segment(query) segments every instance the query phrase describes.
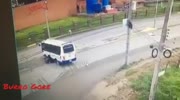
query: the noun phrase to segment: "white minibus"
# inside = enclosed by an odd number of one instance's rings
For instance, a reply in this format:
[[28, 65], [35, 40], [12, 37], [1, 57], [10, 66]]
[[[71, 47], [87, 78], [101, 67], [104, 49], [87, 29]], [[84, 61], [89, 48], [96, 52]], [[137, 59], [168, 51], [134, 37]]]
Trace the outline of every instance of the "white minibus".
[[69, 42], [68, 43], [63, 41], [52, 39], [48, 39], [41, 42], [41, 47], [43, 54], [45, 58], [46, 63], [48, 63], [52, 61], [55, 61], [60, 64], [63, 64], [75, 61], [76, 60], [76, 56], [75, 45], [73, 43]]

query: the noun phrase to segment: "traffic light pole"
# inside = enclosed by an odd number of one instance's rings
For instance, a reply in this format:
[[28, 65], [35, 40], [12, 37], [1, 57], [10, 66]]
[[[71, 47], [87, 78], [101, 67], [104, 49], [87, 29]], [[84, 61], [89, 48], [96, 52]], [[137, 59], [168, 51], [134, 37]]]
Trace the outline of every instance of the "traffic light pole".
[[150, 90], [149, 99], [150, 100], [154, 100], [155, 96], [156, 88], [157, 88], [158, 78], [158, 74], [160, 70], [160, 67], [162, 58], [162, 54], [165, 44], [165, 42], [167, 34], [167, 28], [170, 15], [170, 11], [172, 6], [172, 1], [174, 0], [169, 0], [168, 3], [168, 7], [167, 7], [165, 16], [164, 23], [161, 35], [161, 37], [158, 48], [159, 53], [158, 55], [157, 62], [155, 66], [153, 76]]
[[156, 1], [156, 6], [154, 19], [154, 29], [156, 26], [156, 19], [157, 15], [158, 7], [159, 0]]
[[46, 8], [44, 13], [45, 13], [46, 22], [46, 26], [48, 34], [48, 38], [51, 38], [50, 33], [49, 25], [48, 18], [48, 14], [47, 16], [48, 12]]
[[47, 4], [47, 0], [44, 1], [44, 2], [46, 6], [46, 9], [45, 7], [44, 12], [46, 20], [46, 25], [48, 36], [48, 38], [51, 38], [49, 26], [48, 17], [48, 11]]
[[[128, 66], [128, 62], [129, 52], [129, 46], [130, 42], [129, 44], [130, 34], [131, 30], [129, 26], [127, 24], [127, 35], [126, 48], [125, 62], [124, 66], [125, 64], [125, 67]], [[131, 23], [132, 15], [132, 0], [130, 0], [129, 4], [128, 15], [128, 21], [130, 21]]]

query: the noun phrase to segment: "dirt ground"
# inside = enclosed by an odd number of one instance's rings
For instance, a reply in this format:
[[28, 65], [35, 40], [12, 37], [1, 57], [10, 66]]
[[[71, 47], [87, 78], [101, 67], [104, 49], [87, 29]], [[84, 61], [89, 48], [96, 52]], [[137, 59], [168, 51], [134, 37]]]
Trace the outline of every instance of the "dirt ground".
[[[129, 68], [125, 69], [106, 78], [102, 81], [97, 84], [90, 92], [88, 95], [86, 100], [138, 100], [137, 98], [137, 94], [139, 94], [131, 88], [131, 80], [136, 80], [141, 75], [143, 75], [143, 73], [152, 72], [154, 68], [156, 61], [157, 63], [156, 59], [148, 58], [150, 59], [141, 60], [137, 62], [132, 63]], [[170, 67], [167, 65], [177, 64], [178, 60], [180, 60], [180, 48], [178, 48], [173, 50], [172, 57], [167, 59], [167, 58], [162, 60], [161, 67], [161, 71], [162, 69]]]

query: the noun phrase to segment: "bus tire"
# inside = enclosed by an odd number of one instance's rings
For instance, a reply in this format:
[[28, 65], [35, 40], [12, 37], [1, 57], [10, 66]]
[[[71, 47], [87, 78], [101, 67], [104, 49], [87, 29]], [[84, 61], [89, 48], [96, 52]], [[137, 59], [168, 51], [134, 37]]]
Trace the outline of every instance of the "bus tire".
[[51, 55], [48, 55], [49, 63], [53, 63], [54, 60], [49, 56]]
[[166, 58], [170, 58], [172, 54], [171, 50], [167, 49], [163, 52], [163, 56]]
[[152, 58], [156, 58], [158, 54], [158, 50], [159, 49], [155, 48], [153, 50], [152, 48], [152, 53], [151, 54]]
[[62, 63], [62, 62], [58, 61], [58, 63], [61, 67]]
[[56, 59], [54, 59], [54, 62], [58, 65], [59, 65], [59, 61]]
[[44, 56], [45, 63], [49, 63], [49, 58], [46, 56]]

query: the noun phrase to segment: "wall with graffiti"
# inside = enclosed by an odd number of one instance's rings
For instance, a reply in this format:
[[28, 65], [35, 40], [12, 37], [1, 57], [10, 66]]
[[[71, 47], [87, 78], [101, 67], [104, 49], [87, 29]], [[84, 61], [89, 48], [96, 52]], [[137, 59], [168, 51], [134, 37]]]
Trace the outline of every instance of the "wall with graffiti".
[[[46, 7], [48, 10], [48, 19], [51, 21], [60, 19], [73, 15], [77, 13], [76, 4], [76, 0], [48, 0], [47, 5], [43, 2], [39, 2], [14, 8], [13, 7], [14, 22], [16, 31], [17, 30], [23, 29], [31, 26], [43, 23], [45, 23], [45, 13]], [[68, 6], [63, 6], [66, 5]]]

